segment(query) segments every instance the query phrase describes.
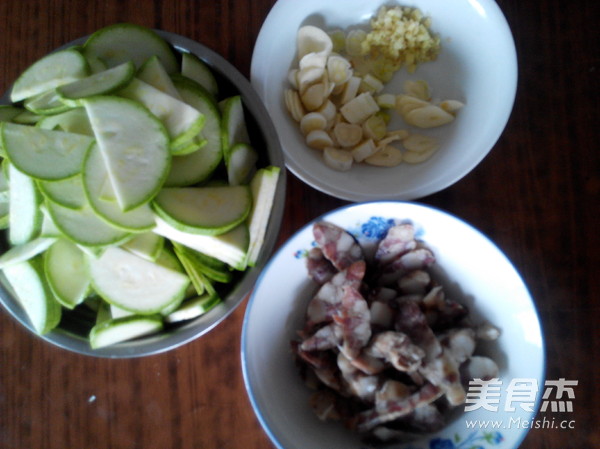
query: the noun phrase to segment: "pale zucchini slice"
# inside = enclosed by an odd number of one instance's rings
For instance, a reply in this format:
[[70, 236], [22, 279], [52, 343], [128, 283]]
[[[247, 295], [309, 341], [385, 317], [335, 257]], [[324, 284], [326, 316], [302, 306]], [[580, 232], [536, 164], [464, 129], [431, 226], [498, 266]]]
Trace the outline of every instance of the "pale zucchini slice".
[[250, 186], [253, 198], [253, 206], [247, 221], [248, 221], [249, 233], [250, 239], [247, 258], [247, 265], [254, 266], [258, 259], [264, 240], [273, 205], [280, 172], [280, 168], [275, 166], [259, 169], [251, 181]]
[[13, 105], [0, 105], [0, 122], [7, 121], [11, 121], [17, 116], [21, 113], [23, 112], [23, 108], [17, 107]]
[[85, 195], [81, 176], [79, 174], [72, 177], [56, 181], [38, 181], [38, 186], [43, 195], [50, 201], [54, 202], [68, 208], [77, 209], [84, 207], [87, 203]]
[[131, 340], [160, 332], [163, 328], [163, 324], [162, 317], [158, 315], [150, 316], [143, 316], [131, 315], [119, 318], [104, 320], [100, 322], [92, 328], [89, 336], [91, 348], [95, 349], [110, 346], [118, 343]]
[[89, 292], [90, 286], [90, 277], [86, 265], [86, 257], [84, 252], [75, 244], [65, 239], [58, 239], [48, 250], [44, 255], [44, 268], [46, 277], [49, 285], [57, 300], [66, 308], [72, 309], [77, 305], [83, 302]]
[[217, 98], [219, 89], [218, 88], [218, 84], [211, 70], [204, 61], [203, 61], [195, 55], [190, 53], [182, 53], [181, 71], [182, 75], [196, 82], [205, 89], [213, 98]]
[[153, 204], [157, 214], [173, 226], [184, 231], [206, 235], [216, 235], [224, 233], [234, 228], [245, 220], [249, 213], [252, 205], [252, 200], [249, 188], [245, 186], [215, 186], [209, 187], [164, 188], [156, 197]]
[[19, 171], [10, 163], [8, 170], [10, 183], [9, 196], [9, 241], [11, 245], [19, 245], [28, 242], [38, 235], [41, 229], [42, 221], [42, 213], [40, 209], [40, 205], [42, 198], [33, 179]]
[[131, 234], [128, 232], [110, 225], [98, 216], [88, 204], [80, 209], [73, 209], [67, 208], [56, 203], [47, 202], [47, 207], [53, 222], [63, 235], [75, 243], [85, 246], [98, 247], [121, 243], [130, 238]]
[[63, 102], [57, 92], [53, 89], [29, 98], [24, 101], [24, 107], [29, 111], [35, 114], [42, 115], [55, 115], [66, 111], [72, 109], [72, 106]]
[[10, 98], [13, 103], [38, 95], [55, 88], [61, 85], [66, 84], [86, 76], [88, 72], [87, 62], [80, 52], [74, 49], [68, 49], [52, 53], [35, 62], [21, 74], [14, 84], [11, 93]]
[[110, 224], [125, 231], [136, 232], [142, 232], [150, 230], [154, 225], [154, 214], [150, 205], [146, 203], [124, 212], [117, 201], [111, 184], [106, 166], [98, 145], [94, 144], [90, 149], [84, 163], [82, 172], [83, 188], [88, 201], [91, 207], [99, 216]]
[[95, 95], [109, 94], [123, 87], [130, 82], [135, 73], [135, 66], [130, 60], [109, 69], [61, 86], [56, 89], [57, 95], [70, 105], [75, 106], [78, 104], [75, 100]]
[[258, 160], [258, 154], [252, 146], [244, 143], [235, 143], [229, 151], [229, 157], [227, 160], [227, 168], [228, 180], [230, 185], [238, 185], [247, 184], [256, 171], [256, 164]]
[[115, 247], [108, 247], [98, 259], [89, 259], [89, 267], [93, 288], [104, 300], [121, 308], [135, 313], [145, 315], [157, 313], [173, 303], [182, 301], [187, 287], [190, 281], [188, 277], [180, 272], [172, 270], [137, 256], [121, 248]]
[[171, 148], [176, 148], [181, 146], [190, 141], [199, 134], [204, 125], [205, 119], [200, 112], [184, 102], [167, 94], [147, 83], [135, 77], [126, 87], [118, 92], [122, 96], [142, 104], [160, 120], [164, 125], [171, 139]]
[[151, 232], [146, 232], [137, 235], [122, 245], [121, 246], [122, 248], [127, 250], [138, 256], [154, 262], [158, 259], [162, 252], [165, 244], [165, 240], [163, 237]]
[[222, 111], [222, 147], [226, 163], [228, 162], [233, 145], [238, 143], [251, 144], [247, 129], [243, 104], [241, 96], [237, 95], [225, 99], [220, 104]]
[[26, 313], [35, 331], [40, 334], [47, 333], [57, 326], [61, 318], [61, 306], [54, 298], [52, 293], [45, 279], [40, 258], [36, 258], [16, 264], [5, 267], [3, 271], [16, 296]]
[[44, 129], [48, 129], [52, 130], [56, 129], [72, 133], [81, 134], [94, 137], [93, 131], [86, 112], [84, 108], [75, 108], [59, 114], [44, 117], [37, 122], [36, 126]]
[[0, 270], [8, 266], [29, 260], [42, 253], [48, 249], [57, 240], [56, 238], [38, 237], [20, 245], [14, 246], [12, 247], [0, 256]]
[[34, 125], [45, 116], [36, 114], [28, 110], [25, 110], [19, 114], [12, 119], [13, 124], [14, 123], [28, 125]]
[[246, 257], [249, 241], [249, 235], [247, 226], [242, 224], [228, 232], [220, 235], [212, 236], [195, 234], [179, 230], [160, 218], [156, 216], [156, 226], [152, 231], [156, 233], [195, 250], [213, 257], [226, 263], [231, 267], [237, 270], [244, 270], [246, 267]]
[[212, 281], [223, 283], [229, 283], [233, 278], [233, 273], [225, 263], [205, 254], [199, 252], [181, 244], [176, 242], [172, 242], [177, 255], [188, 259], [196, 268], [200, 272]]
[[102, 61], [110, 68], [125, 62], [132, 61], [138, 70], [148, 58], [156, 55], [160, 60], [168, 73], [175, 73], [178, 69], [178, 64], [173, 51], [168, 43], [152, 30], [141, 26], [129, 23], [120, 23], [118, 24], [110, 25], [97, 31], [90, 36], [84, 45], [83, 52], [86, 58], [96, 58]]
[[121, 210], [130, 210], [151, 200], [161, 187], [169, 171], [171, 157], [168, 146], [169, 142], [167, 133], [160, 121], [142, 106], [128, 99], [106, 96], [98, 96], [82, 100], [89, 117], [108, 172], [109, 178]]
[[205, 293], [205, 294], [185, 300], [177, 309], [165, 316], [164, 321], [168, 323], [173, 323], [195, 319], [205, 314], [221, 303], [220, 297], [216, 294]]
[[177, 90], [173, 84], [171, 78], [157, 56], [152, 56], [146, 61], [138, 71], [136, 76], [141, 80], [168, 95], [177, 99], [181, 99]]
[[183, 101], [202, 113], [205, 118], [205, 123], [200, 135], [207, 142], [199, 150], [189, 155], [173, 157], [171, 169], [165, 185], [172, 187], [190, 186], [207, 180], [221, 163], [223, 157], [221, 137], [221, 117], [217, 106], [205, 90], [193, 81], [178, 77], [173, 81]]
[[78, 134], [4, 122], [2, 126], [2, 144], [12, 164], [22, 172], [37, 179], [48, 180], [58, 180], [68, 178], [80, 172], [84, 157], [93, 140], [91, 137]]

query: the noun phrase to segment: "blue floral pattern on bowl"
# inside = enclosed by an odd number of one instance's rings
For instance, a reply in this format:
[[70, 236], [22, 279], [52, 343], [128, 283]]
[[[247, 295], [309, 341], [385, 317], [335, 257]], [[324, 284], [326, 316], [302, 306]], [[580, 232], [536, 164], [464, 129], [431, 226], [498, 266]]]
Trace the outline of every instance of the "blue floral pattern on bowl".
[[471, 433], [465, 438], [463, 439], [460, 435], [456, 434], [453, 439], [441, 438], [434, 438], [429, 443], [429, 449], [486, 449], [483, 444], [495, 446], [501, 443], [504, 439], [500, 432], [482, 432], [476, 431]]
[[[399, 220], [392, 218], [387, 218], [380, 216], [373, 216], [364, 222], [358, 222], [353, 228], [346, 228], [346, 231], [352, 235], [364, 246], [369, 246], [374, 244], [384, 238], [390, 228], [400, 223], [411, 222], [410, 220]], [[297, 259], [307, 258], [309, 249], [299, 249], [294, 252], [294, 257]], [[424, 231], [417, 226], [415, 234], [416, 238], [422, 238]], [[312, 241], [311, 243], [311, 247], [316, 246], [316, 242]]]

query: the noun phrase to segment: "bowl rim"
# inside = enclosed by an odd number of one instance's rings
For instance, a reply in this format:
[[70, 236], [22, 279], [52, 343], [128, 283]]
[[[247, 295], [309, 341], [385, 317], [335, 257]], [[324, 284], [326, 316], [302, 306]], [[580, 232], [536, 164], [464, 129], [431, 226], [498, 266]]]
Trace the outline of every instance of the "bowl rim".
[[[391, 200], [374, 200], [343, 205], [326, 212], [311, 220], [294, 232], [274, 253], [263, 269], [248, 300], [242, 324], [240, 356], [244, 385], [250, 402], [256, 417], [272, 443], [279, 449], [288, 449], [281, 441], [265, 415], [265, 409], [260, 405], [251, 372], [250, 365], [250, 356], [248, 348], [248, 332], [253, 307], [256, 302], [260, 287], [276, 260], [285, 252], [289, 252], [291, 248], [291, 243], [315, 223], [346, 211], [350, 209], [373, 205], [379, 205], [382, 210], [386, 210], [386, 205], [402, 205], [414, 208], [422, 208], [447, 217], [458, 222], [472, 232], [476, 234], [495, 249], [522, 285], [527, 296], [529, 304], [539, 327], [540, 337], [539, 347], [540, 365], [536, 367], [536, 378], [542, 385], [546, 377], [547, 366], [546, 347], [544, 335], [544, 328], [538, 308], [525, 281], [512, 262], [505, 253], [491, 238], [468, 222], [454, 214], [438, 207], [415, 201]], [[516, 429], [520, 432], [515, 440], [513, 448], [518, 448], [529, 432], [528, 426]], [[541, 406], [542, 395], [538, 393], [531, 414], [531, 418], [535, 417]], [[405, 447], [403, 443], [399, 443], [398, 449]]]
[[[267, 106], [282, 137], [282, 147], [287, 168], [296, 176], [310, 186], [326, 194], [344, 200], [356, 202], [382, 200], [395, 200], [412, 201], [439, 192], [455, 184], [474, 170], [492, 150], [504, 132], [511, 116], [515, 104], [518, 82], [518, 61], [514, 38], [507, 20], [499, 6], [494, 0], [481, 0], [477, 2], [462, 0], [476, 10], [481, 9], [486, 16], [494, 18], [494, 25], [506, 46], [507, 57], [503, 65], [506, 69], [506, 86], [509, 97], [503, 104], [495, 128], [482, 144], [486, 147], [469, 160], [460, 163], [460, 170], [451, 175], [445, 175], [439, 179], [429, 179], [417, 185], [406, 186], [399, 190], [387, 190], [383, 187], [378, 191], [366, 191], [359, 189], [365, 181], [348, 186], [331, 180], [322, 173], [313, 173], [311, 169], [314, 165], [312, 159], [300, 160], [292, 155], [301, 147], [294, 142], [288, 145], [283, 137], [284, 131], [292, 128], [286, 117], [281, 118], [282, 112], [275, 104], [277, 100], [273, 98], [273, 79], [268, 78], [269, 71], [263, 62], [273, 60], [274, 42], [269, 29], [275, 29], [277, 17], [289, 15], [289, 10], [298, 5], [292, 0], [278, 0], [269, 13], [261, 28], [254, 47], [251, 66], [251, 82]], [[361, 177], [373, 176], [374, 167], [356, 167]], [[439, 3], [439, 0], [425, 0], [424, 3]], [[389, 4], [384, 0], [380, 0], [377, 4]], [[316, 0], [309, 0], [308, 4], [317, 3]]]
[[[247, 297], [275, 246], [278, 236], [285, 206], [287, 178], [280, 141], [274, 125], [261, 100], [247, 78], [232, 64], [222, 56], [206, 46], [187, 37], [168, 31], [152, 29], [177, 51], [183, 51], [193, 53], [208, 64], [211, 69], [236, 88], [243, 100], [244, 106], [253, 116], [264, 142], [269, 164], [280, 168], [278, 183], [269, 222], [260, 256], [255, 266], [247, 268], [238, 282], [218, 306], [202, 316], [176, 327], [173, 332], [157, 334], [102, 348], [92, 349], [88, 340], [59, 328], [42, 335], [35, 331], [21, 306], [7, 287], [8, 283], [0, 270], [0, 305], [33, 335], [53, 345], [78, 354], [102, 358], [135, 358], [159, 354], [179, 347], [201, 337], [223, 322]], [[83, 44], [91, 34], [73, 40], [58, 47], [49, 53], [55, 52], [73, 46]], [[0, 104], [9, 104], [10, 86], [0, 98]]]

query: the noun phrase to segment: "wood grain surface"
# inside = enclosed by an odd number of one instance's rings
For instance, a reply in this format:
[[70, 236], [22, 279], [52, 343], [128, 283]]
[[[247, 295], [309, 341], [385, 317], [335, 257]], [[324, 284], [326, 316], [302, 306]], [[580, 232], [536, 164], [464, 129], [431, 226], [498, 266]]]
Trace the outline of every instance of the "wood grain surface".
[[[540, 0], [536, 1], [498, 0], [513, 32], [519, 60], [519, 85], [513, 113], [504, 132], [492, 151], [475, 170], [447, 190], [418, 200], [455, 214], [482, 231], [504, 251], [524, 278], [538, 307], [546, 342], [547, 379], [578, 380], [572, 413], [537, 415], [574, 421], [574, 429], [532, 429], [520, 447], [528, 449], [600, 448], [600, 361], [600, 334], [597, 323], [600, 317], [599, 198], [600, 189], [599, 140], [599, 4], [594, 1]], [[204, 337], [165, 354], [131, 360], [104, 360], [76, 355], [42, 342], [24, 329], [2, 309], [0, 313], [0, 449], [188, 449], [270, 449], [274, 447], [258, 423], [245, 390], [240, 365], [240, 335], [246, 301], [228, 319]], [[198, 41], [222, 55], [248, 77], [254, 42], [274, 0], [173, 1], [79, 0], [0, 0], [0, 89], [4, 91], [29, 64], [60, 45], [112, 23], [128, 21], [177, 33]], [[314, 190], [290, 175], [287, 193], [287, 206], [279, 237], [279, 245], [307, 221], [345, 203]]]

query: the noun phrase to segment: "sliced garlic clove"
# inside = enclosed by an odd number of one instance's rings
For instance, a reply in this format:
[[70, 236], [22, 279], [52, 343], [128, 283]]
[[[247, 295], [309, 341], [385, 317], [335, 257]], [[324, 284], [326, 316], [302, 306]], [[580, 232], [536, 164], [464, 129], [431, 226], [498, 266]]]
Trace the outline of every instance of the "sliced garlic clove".
[[292, 89], [286, 89], [284, 92], [284, 99], [286, 107], [291, 116], [295, 121], [299, 122], [305, 114], [304, 108], [301, 101], [300, 97], [297, 91]]
[[324, 130], [327, 126], [327, 119], [321, 113], [315, 112], [310, 112], [304, 115], [300, 121], [300, 129], [304, 135], [308, 135], [311, 131], [316, 130]]
[[373, 140], [371, 139], [367, 139], [361, 143], [351, 150], [352, 156], [356, 162], [361, 162], [376, 153], [378, 150]]
[[361, 81], [361, 78], [356, 76], [351, 76], [348, 81], [344, 84], [344, 88], [341, 94], [340, 100], [340, 104], [344, 105], [345, 104], [352, 100], [357, 96]]
[[325, 69], [320, 67], [308, 67], [298, 71], [296, 77], [297, 81], [298, 89], [301, 94], [305, 92], [307, 88], [314, 84], [322, 81], [325, 74]]
[[407, 138], [410, 134], [407, 130], [401, 129], [397, 130], [392, 130], [387, 132], [386, 137], [396, 137], [397, 140], [403, 140]]
[[306, 136], [306, 142], [309, 147], [316, 149], [322, 150], [327, 147], [331, 147], [333, 144], [333, 140], [327, 132], [323, 130], [311, 130]]
[[404, 116], [405, 121], [410, 124], [422, 128], [429, 128], [441, 126], [449, 123], [454, 120], [454, 116], [436, 105], [429, 105], [424, 107], [413, 109]]
[[401, 94], [396, 96], [395, 107], [398, 114], [404, 118], [405, 118], [408, 113], [415, 109], [425, 107], [430, 105], [430, 103], [410, 95]]
[[324, 116], [327, 121], [328, 127], [332, 126], [337, 114], [337, 109], [333, 102], [329, 99], [315, 112], [318, 112]]
[[390, 93], [385, 93], [387, 94], [382, 94], [376, 97], [376, 101], [381, 108], [386, 109], [391, 109], [395, 108], [396, 102], [396, 97], [395, 95]]
[[403, 159], [405, 163], [412, 164], [417, 164], [422, 163], [426, 161], [431, 158], [436, 151], [431, 149], [430, 151], [420, 152], [408, 151], [404, 152]]
[[404, 147], [409, 151], [420, 153], [432, 151], [436, 151], [440, 147], [439, 143], [436, 139], [432, 137], [419, 134], [412, 134], [404, 139], [402, 143]]
[[343, 105], [340, 109], [340, 111], [346, 120], [350, 123], [362, 123], [369, 117], [379, 111], [379, 107], [371, 94], [367, 92], [360, 94], [353, 99]]
[[309, 111], [314, 111], [318, 109], [322, 106], [329, 95], [328, 87], [323, 82], [314, 84], [306, 88], [306, 89], [300, 96], [303, 106]]
[[364, 160], [368, 164], [381, 167], [393, 167], [399, 165], [403, 160], [403, 156], [402, 151], [392, 146], [389, 145], [382, 148]]
[[328, 34], [332, 41], [333, 47], [332, 52], [341, 52], [345, 50], [346, 40], [346, 35], [344, 31], [340, 29], [335, 29], [337, 30], [332, 30], [328, 32]]
[[383, 83], [378, 79], [374, 76], [370, 74], [367, 74], [362, 78], [359, 92], [363, 92], [378, 93], [382, 91], [384, 87]]
[[360, 29], [354, 29], [349, 31], [346, 37], [346, 43], [345, 47], [346, 53], [350, 56], [359, 56], [363, 54], [362, 45], [363, 41], [367, 38], [367, 34], [364, 30]]
[[419, 99], [426, 101], [430, 101], [431, 99], [430, 88], [427, 82], [423, 80], [413, 81], [415, 80], [408, 80], [404, 82], [404, 92], [408, 95], [413, 96]]
[[328, 55], [323, 52], [312, 52], [308, 53], [301, 58], [299, 62], [299, 66], [300, 70], [307, 69], [305, 68], [315, 67], [323, 69], [325, 68], [328, 59]]
[[401, 136], [398, 134], [390, 134], [392, 135], [388, 135], [384, 138], [378, 141], [377, 142], [377, 146], [378, 150], [383, 148], [387, 146], [393, 142], [396, 141], [402, 140]]
[[387, 130], [387, 126], [386, 122], [383, 117], [379, 114], [374, 114], [365, 121], [362, 126], [364, 135], [369, 138], [375, 140], [379, 140], [385, 137]]
[[347, 123], [343, 122], [339, 122], [334, 126], [333, 131], [334, 136], [338, 144], [342, 147], [347, 148], [352, 147], [358, 144], [362, 138], [363, 132], [361, 126], [354, 124]]
[[457, 100], [443, 100], [439, 105], [443, 110], [451, 114], [456, 115], [456, 112], [465, 106], [464, 103], [461, 102]]
[[299, 86], [298, 81], [298, 76], [299, 70], [297, 69], [291, 69], [288, 73], [288, 81], [293, 88], [297, 90], [298, 90]]
[[299, 60], [309, 53], [324, 53], [329, 56], [333, 48], [333, 43], [330, 37], [326, 32], [319, 28], [311, 25], [307, 25], [299, 28], [297, 35], [297, 44], [298, 58]]
[[337, 54], [333, 54], [328, 57], [326, 65], [328, 75], [330, 82], [334, 83], [337, 85], [343, 85], [352, 75], [352, 68], [350, 62], [345, 58]]
[[351, 169], [354, 160], [351, 153], [349, 151], [337, 149], [332, 147], [328, 147], [324, 149], [323, 156], [326, 165], [335, 170], [340, 171], [347, 171]]

